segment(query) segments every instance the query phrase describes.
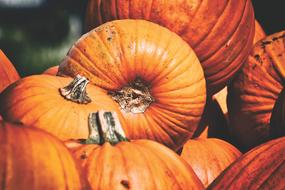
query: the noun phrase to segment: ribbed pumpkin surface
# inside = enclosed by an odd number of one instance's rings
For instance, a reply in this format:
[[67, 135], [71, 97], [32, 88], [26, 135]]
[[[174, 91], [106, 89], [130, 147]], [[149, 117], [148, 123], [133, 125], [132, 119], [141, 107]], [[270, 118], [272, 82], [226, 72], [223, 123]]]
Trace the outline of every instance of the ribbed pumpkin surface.
[[108, 143], [104, 143], [102, 146], [93, 144], [85, 145], [76, 144], [74, 145], [72, 141], [67, 143], [70, 147], [73, 146], [72, 151], [77, 159], [82, 163], [83, 170], [86, 174], [92, 188], [93, 189], [107, 190], [112, 189], [121, 190], [125, 189], [144, 190], [187, 190], [191, 189], [195, 190], [204, 189], [202, 184], [189, 165], [176, 154], [172, 151], [164, 146], [153, 141], [145, 140], [136, 140], [129, 142], [121, 142], [113, 146]]
[[18, 190], [22, 189], [37, 190], [41, 189], [50, 190], [58, 189], [59, 190], [77, 190], [84, 189], [80, 176], [77, 169], [78, 169], [72, 156], [63, 143], [58, 140], [54, 137], [37, 129], [19, 126], [7, 123], [0, 122], [0, 150], [1, 154], [0, 159], [0, 190]]
[[200, 138], [196, 139], [192, 139], [187, 141], [183, 147], [182, 151], [181, 156], [193, 169], [196, 174], [205, 186], [206, 187], [227, 167], [239, 157], [241, 156], [240, 151], [230, 144], [225, 141], [219, 139], [213, 138]]
[[184, 39], [195, 51], [201, 62], [204, 69], [207, 82], [208, 92], [212, 94], [222, 89], [240, 67], [248, 54], [252, 45], [254, 33], [254, 15], [252, 5], [250, 0], [175, 0], [168, 1], [162, 0], [127, 0], [123, 1], [113, 0], [89, 0], [89, 4], [87, 10], [87, 18], [86, 22], [89, 30], [105, 22], [118, 19], [144, 19], [161, 25], [176, 33]]
[[[153, 23], [142, 20], [119, 20], [104, 24], [81, 37], [73, 46], [66, 57], [60, 65], [59, 70], [59, 74], [69, 75], [74, 76], [78, 73], [90, 79], [90, 82], [110, 92], [118, 91], [129, 85], [139, 78], [148, 89], [154, 100], [147, 108], [144, 112], [138, 113], [127, 111], [121, 107], [121, 114], [124, 119], [123, 124], [128, 137], [132, 139], [142, 138], [142, 137], [155, 140], [175, 149], [182, 145], [187, 139], [191, 137], [197, 128], [204, 107], [206, 96], [205, 80], [202, 67], [194, 52], [187, 43], [174, 33], [165, 28]], [[132, 94], [131, 97], [135, 98]]]
[[260, 41], [254, 46], [250, 55], [239, 74], [235, 79], [229, 89], [228, 100], [229, 115], [232, 134], [243, 148], [247, 149], [262, 143], [269, 139], [269, 125], [272, 109], [278, 96], [284, 85], [285, 71], [285, 46], [284, 42], [285, 36], [285, 32], [283, 31], [272, 35]]
[[253, 149], [249, 152], [240, 157], [238, 160], [231, 165], [210, 185], [208, 189], [215, 190], [213, 189], [219, 190], [223, 189], [232, 190], [242, 189], [253, 190], [280, 190], [285, 189], [285, 183], [284, 179], [285, 173], [285, 137], [270, 141], [264, 144]]
[[17, 122], [30, 126], [41, 128], [53, 134], [63, 140], [74, 138], [87, 138], [89, 134], [88, 121], [87, 121], [89, 113], [99, 110], [99, 109], [116, 111], [113, 101], [110, 97], [107, 96], [105, 91], [95, 86], [87, 85], [87, 94], [91, 97], [92, 102], [88, 104], [79, 104], [65, 99], [59, 94], [59, 89], [68, 85], [72, 80], [71, 78], [67, 78], [45, 75], [34, 75], [22, 79], [7, 88], [0, 97], [0, 112], [4, 119], [8, 121]]

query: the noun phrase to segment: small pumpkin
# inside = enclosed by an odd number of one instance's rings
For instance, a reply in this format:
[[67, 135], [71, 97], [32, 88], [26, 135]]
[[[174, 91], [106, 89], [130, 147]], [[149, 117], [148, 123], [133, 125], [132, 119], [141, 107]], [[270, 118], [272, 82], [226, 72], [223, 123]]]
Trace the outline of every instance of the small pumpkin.
[[107, 1], [97, 0], [89, 0], [87, 7], [86, 23], [88, 31], [108, 21], [122, 19], [144, 19], [161, 25], [176, 33], [184, 39], [193, 48], [200, 60], [204, 70], [207, 83], [207, 92], [212, 95], [222, 89], [240, 68], [249, 53], [252, 45], [254, 34], [254, 11], [250, 0], [223, 0], [195, 1], [191, 0], [183, 1], [174, 0], [170, 1], [160, 0], [153, 1], [145, 0], [127, 0], [121, 1], [111, 0]]
[[0, 176], [1, 190], [14, 189], [27, 189], [31, 190], [46, 189], [64, 189], [73, 190], [86, 189], [83, 176], [80, 175], [79, 167], [76, 163], [71, 154], [62, 142], [61, 142], [53, 136], [41, 130], [34, 128], [26, 127], [1, 121], [0, 124], [0, 150], [1, 154], [0, 159]]
[[49, 68], [44, 71], [43, 74], [54, 75], [54, 77], [57, 73], [58, 71], [58, 67], [60, 66], [53, 66]]
[[204, 189], [202, 184], [189, 165], [174, 152], [166, 147], [156, 142], [148, 140], [127, 140], [122, 129], [115, 113], [104, 111], [100, 111], [90, 115], [90, 137], [86, 140], [77, 141], [71, 140], [66, 142], [67, 146], [70, 147], [76, 158], [80, 161], [84, 171], [93, 190], [126, 189], [133, 189], [148, 190], [152, 189], [159, 190], [172, 189], [170, 190], [195, 189]]
[[20, 77], [17, 71], [13, 65], [10, 61], [6, 56], [2, 50], [0, 48], [0, 93], [9, 85], [19, 79], [20, 79]]
[[0, 96], [0, 113], [5, 120], [39, 128], [43, 129], [53, 134], [62, 140], [73, 138], [87, 138], [89, 133], [87, 118], [89, 113], [95, 110], [101, 109], [116, 110], [112, 99], [106, 95], [105, 91], [95, 86], [87, 85], [88, 81], [83, 77], [78, 77], [73, 80], [70, 78], [66, 78], [47, 75], [34, 75], [19, 80], [5, 90]]
[[284, 42], [285, 36], [285, 31], [282, 31], [269, 36], [258, 42], [252, 49], [251, 53], [238, 76], [233, 81], [229, 88], [228, 99], [227, 103], [229, 111], [230, 126], [232, 135], [235, 139], [240, 147], [247, 150], [271, 139], [270, 134], [270, 128], [269, 123], [273, 107], [284, 85], [285, 71], [285, 46]]
[[225, 189], [229, 190], [246, 189], [250, 190], [281, 189], [285, 189], [285, 183], [284, 179], [285, 173], [285, 136], [268, 142], [259, 146], [255, 148], [243, 155], [232, 164], [219, 175], [207, 189], [210, 190], [216, 190]]
[[234, 161], [241, 156], [241, 152], [232, 145], [222, 140], [215, 138], [198, 138], [196, 139], [191, 139], [187, 141], [183, 147], [182, 151], [181, 156], [193, 169], [196, 174], [205, 186], [206, 187], [226, 168]]
[[122, 123], [128, 137], [132, 139], [145, 138], [154, 140], [162, 143], [176, 150], [184, 144], [196, 131], [203, 111], [206, 99], [206, 89], [205, 80], [202, 67], [197, 57], [191, 47], [176, 34], [161, 26], [144, 20], [119, 20], [106, 23], [91, 31], [80, 38], [69, 51], [66, 57], [59, 67], [59, 75], [65, 75], [74, 76], [78, 74], [82, 75], [88, 78], [92, 84], [100, 87], [108, 92], [109, 96], [113, 98], [123, 119]]

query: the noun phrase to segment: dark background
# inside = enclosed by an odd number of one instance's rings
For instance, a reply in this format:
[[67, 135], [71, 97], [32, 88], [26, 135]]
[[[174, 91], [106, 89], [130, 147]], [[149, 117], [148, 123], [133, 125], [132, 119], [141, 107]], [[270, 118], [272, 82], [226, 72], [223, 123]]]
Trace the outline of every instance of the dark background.
[[[35, 6], [8, 6], [3, 4], [3, 2], [8, 0], [0, 0], [0, 47], [14, 64], [21, 76], [44, 72], [42, 71], [54, 65], [58, 65], [65, 55], [71, 46], [84, 32], [83, 25], [84, 27], [85, 12], [87, 0], [41, 0], [42, 4]], [[252, 2], [254, 6], [256, 19], [260, 22], [267, 34], [271, 34], [285, 29], [285, 12], [282, 5], [282, 0], [275, 0], [270, 2], [263, 0], [253, 0]], [[24, 1], [33, 1], [31, 0], [13, 0], [17, 2]]]

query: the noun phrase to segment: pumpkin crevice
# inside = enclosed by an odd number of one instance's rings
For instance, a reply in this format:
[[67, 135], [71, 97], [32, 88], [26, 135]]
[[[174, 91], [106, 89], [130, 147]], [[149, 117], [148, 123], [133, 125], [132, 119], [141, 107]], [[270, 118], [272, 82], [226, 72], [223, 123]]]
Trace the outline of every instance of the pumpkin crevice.
[[109, 96], [110, 94], [113, 100], [114, 100], [120, 105], [121, 109], [128, 113], [128, 112], [135, 113], [144, 113], [151, 103], [155, 101], [154, 97], [150, 94], [149, 86], [139, 77], [137, 77], [133, 82], [129, 83], [129, 84], [118, 91], [112, 91], [108, 92]]
[[86, 88], [86, 87], [89, 82], [85, 77], [78, 75], [77, 75], [71, 83], [67, 86], [59, 89], [60, 94], [66, 99], [71, 101], [74, 102], [82, 104], [87, 104], [91, 102], [91, 98], [87, 95]]

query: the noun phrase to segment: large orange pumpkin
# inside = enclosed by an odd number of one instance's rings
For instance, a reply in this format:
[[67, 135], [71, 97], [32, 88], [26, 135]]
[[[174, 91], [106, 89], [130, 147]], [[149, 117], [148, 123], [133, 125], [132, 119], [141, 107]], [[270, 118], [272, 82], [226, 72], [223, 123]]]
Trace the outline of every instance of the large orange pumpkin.
[[166, 27], [181, 36], [195, 51], [201, 62], [204, 69], [207, 83], [207, 90], [211, 95], [223, 88], [241, 66], [249, 53], [253, 41], [254, 33], [254, 12], [250, 0], [209, 0], [205, 1], [195, 0], [174, 0], [170, 1], [160, 0], [153, 1], [145, 0], [126, 0], [122, 1], [114, 0], [89, 0], [86, 23], [89, 30], [107, 21], [119, 19], [143, 19], [148, 20]]
[[90, 121], [90, 138], [85, 141], [80, 141], [88, 144], [81, 144], [76, 141], [67, 141], [66, 144], [70, 147], [76, 158], [80, 161], [84, 171], [93, 190], [125, 189], [154, 190], [164, 190], [168, 189], [175, 190], [204, 189], [202, 184], [189, 165], [174, 152], [166, 147], [156, 142], [148, 140], [135, 140], [129, 141], [125, 138], [124, 133], [114, 113], [103, 111], [96, 114], [91, 114]]
[[76, 190], [85, 189], [84, 182], [80, 175], [80, 170], [68, 149], [64, 145], [64, 144], [54, 137], [47, 133], [38, 129], [26, 127], [8, 123], [0, 122], [0, 150], [1, 154], [0, 159], [0, 190], [18, 190], [22, 189], [37, 190], [41, 189], [50, 190], [61, 189]]
[[222, 140], [214, 138], [205, 138], [207, 139], [200, 138], [192, 139], [187, 141], [183, 147], [182, 151], [181, 156], [193, 169], [196, 174], [205, 186], [206, 187], [227, 167], [239, 157], [241, 156], [241, 152], [232, 145]]
[[228, 104], [230, 124], [232, 135], [241, 146], [245, 149], [249, 149], [270, 139], [271, 138], [269, 134], [270, 128], [269, 123], [271, 115], [272, 109], [278, 96], [284, 85], [285, 71], [285, 46], [284, 42], [285, 36], [285, 31], [283, 31], [278, 33], [271, 35], [260, 41], [254, 46], [250, 55], [238, 76], [234, 80], [229, 89], [228, 100]]
[[142, 20], [119, 20], [104, 24], [81, 37], [73, 46], [66, 57], [60, 65], [59, 70], [59, 74], [75, 76], [77, 73], [87, 77], [95, 85], [107, 90], [109, 95], [117, 102], [116, 105], [122, 110], [118, 113], [124, 118], [122, 122], [128, 136], [133, 139], [144, 138], [152, 139], [165, 144], [170, 147], [176, 149], [192, 136], [196, 130], [204, 107], [206, 96], [205, 81], [201, 65], [194, 52], [185, 41], [182, 40], [179, 36], [165, 28], [153, 23]]
[[0, 93], [10, 84], [14, 82], [19, 79], [20, 79], [20, 77], [18, 73], [13, 65], [0, 48]]
[[[62, 140], [73, 138], [87, 138], [89, 133], [87, 119], [89, 113], [101, 109], [116, 110], [116, 106], [114, 106], [113, 100], [107, 96], [105, 91], [95, 86], [87, 85], [87, 95], [92, 98], [90, 103], [78, 103], [79, 99], [78, 97], [71, 101], [62, 96], [59, 89], [68, 85], [73, 80], [70, 78], [66, 78], [47, 75], [34, 75], [22, 79], [10, 86], [0, 95], [0, 113], [5, 120], [15, 122], [22, 123], [26, 125], [41, 128], [53, 134]], [[81, 95], [84, 96], [84, 89], [82, 89]]]
[[243, 189], [250, 190], [266, 190], [285, 189], [285, 183], [284, 179], [285, 173], [285, 137], [273, 140], [255, 148], [243, 155], [232, 164], [217, 177], [214, 181], [208, 188], [210, 190], [222, 190], [220, 189], [235, 190]]

